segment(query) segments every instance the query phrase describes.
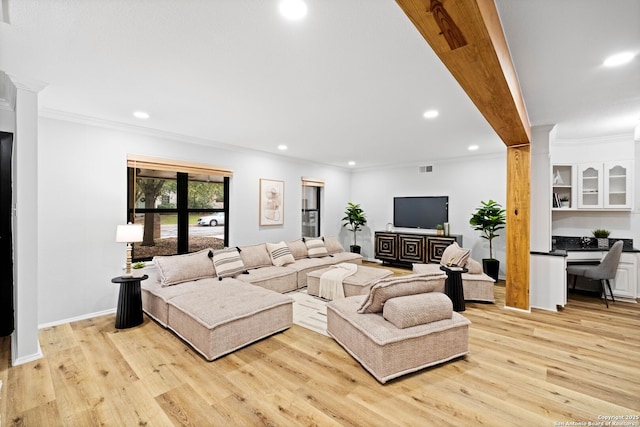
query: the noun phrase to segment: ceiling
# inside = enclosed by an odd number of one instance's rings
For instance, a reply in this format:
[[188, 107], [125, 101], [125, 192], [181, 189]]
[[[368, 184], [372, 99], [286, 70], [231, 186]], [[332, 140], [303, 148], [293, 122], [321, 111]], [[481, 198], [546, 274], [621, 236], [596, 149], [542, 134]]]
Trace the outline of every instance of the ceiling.
[[[55, 0], [0, 0], [0, 70], [12, 75], [47, 83], [38, 100], [42, 115], [81, 120], [87, 118], [158, 130], [213, 146], [239, 146], [344, 167], [352, 160], [360, 168], [416, 163], [503, 152], [505, 147], [394, 0], [306, 0], [309, 14], [301, 21], [287, 21], [278, 14], [278, 0]], [[623, 50], [640, 53], [640, 0], [496, 0], [532, 126], [556, 124], [559, 139], [574, 139], [623, 134], [632, 134], [640, 119], [640, 56], [624, 67], [609, 70], [601, 65], [606, 56]], [[140, 121], [131, 114], [138, 109], [150, 113], [150, 119]], [[428, 109], [437, 109], [440, 115], [433, 120], [421, 117]], [[472, 153], [466, 148], [473, 143], [480, 147]], [[279, 143], [289, 146], [285, 152], [277, 150]]]

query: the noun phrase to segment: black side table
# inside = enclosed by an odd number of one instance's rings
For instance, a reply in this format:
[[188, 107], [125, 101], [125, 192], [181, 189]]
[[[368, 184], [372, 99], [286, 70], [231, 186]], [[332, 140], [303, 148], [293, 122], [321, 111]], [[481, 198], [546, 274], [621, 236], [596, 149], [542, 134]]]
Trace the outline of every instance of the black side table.
[[143, 323], [143, 316], [141, 294], [141, 281], [147, 279], [147, 274], [140, 277], [116, 277], [111, 280], [112, 283], [119, 283], [120, 285], [115, 327], [118, 329], [123, 329], [133, 327]]
[[447, 273], [447, 278], [445, 282], [445, 293], [451, 300], [453, 304], [453, 310], [457, 312], [465, 311], [465, 304], [461, 273], [469, 272], [467, 268], [455, 266], [442, 266], [439, 268]]

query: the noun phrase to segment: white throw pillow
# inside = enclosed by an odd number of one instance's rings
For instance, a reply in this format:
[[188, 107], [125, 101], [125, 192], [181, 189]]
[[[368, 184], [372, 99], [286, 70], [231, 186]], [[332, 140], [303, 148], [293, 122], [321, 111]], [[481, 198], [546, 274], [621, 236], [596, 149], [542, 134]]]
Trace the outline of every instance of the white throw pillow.
[[324, 242], [323, 238], [305, 238], [304, 241], [306, 245], [309, 258], [320, 257], [328, 256], [328, 252]]
[[274, 266], [283, 266], [287, 264], [295, 262], [295, 260], [289, 248], [285, 242], [281, 242], [275, 244], [271, 243], [267, 243], [267, 249], [270, 255], [272, 262]]
[[470, 255], [470, 249], [466, 249], [462, 248], [455, 242], [446, 248], [443, 252], [440, 263], [442, 265], [456, 265], [464, 268]]

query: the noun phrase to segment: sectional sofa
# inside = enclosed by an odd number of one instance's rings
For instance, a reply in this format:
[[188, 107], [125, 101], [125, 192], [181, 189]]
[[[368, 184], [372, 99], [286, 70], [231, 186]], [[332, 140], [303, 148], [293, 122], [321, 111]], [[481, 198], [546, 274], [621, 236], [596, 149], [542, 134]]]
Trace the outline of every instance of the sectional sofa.
[[306, 286], [306, 274], [311, 271], [342, 262], [362, 264], [362, 255], [346, 252], [335, 236], [322, 239], [300, 239], [288, 242], [269, 243], [218, 250], [207, 249], [184, 255], [154, 257], [158, 277], [143, 282], [141, 287], [143, 310], [152, 318], [181, 337], [208, 360], [213, 360], [244, 346], [290, 327], [292, 323], [292, 298], [284, 293]]

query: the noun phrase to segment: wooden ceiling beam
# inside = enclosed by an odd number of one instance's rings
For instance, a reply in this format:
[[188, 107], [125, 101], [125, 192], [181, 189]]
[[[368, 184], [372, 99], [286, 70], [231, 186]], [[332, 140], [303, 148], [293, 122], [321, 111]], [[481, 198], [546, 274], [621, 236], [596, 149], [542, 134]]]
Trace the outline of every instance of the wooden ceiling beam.
[[495, 4], [493, 0], [395, 0], [399, 5], [489, 123], [507, 146], [516, 146], [530, 143], [531, 139], [530, 125], [511, 58]]

